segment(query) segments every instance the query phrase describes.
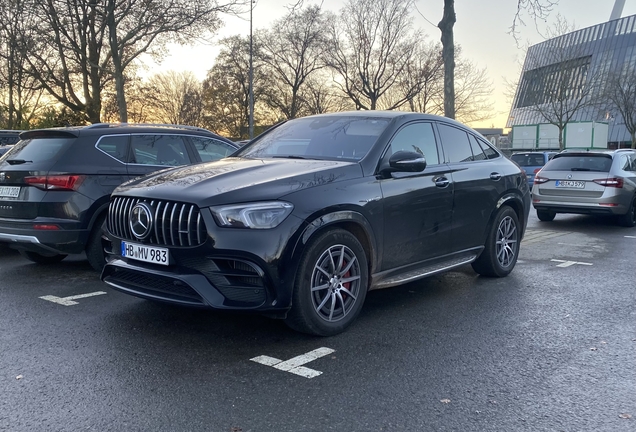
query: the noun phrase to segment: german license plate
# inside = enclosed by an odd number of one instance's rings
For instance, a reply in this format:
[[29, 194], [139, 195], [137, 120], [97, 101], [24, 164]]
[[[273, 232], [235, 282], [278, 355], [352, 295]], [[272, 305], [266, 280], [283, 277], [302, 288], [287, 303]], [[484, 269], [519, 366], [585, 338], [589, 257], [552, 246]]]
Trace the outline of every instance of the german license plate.
[[169, 250], [165, 248], [150, 246], [127, 242], [121, 242], [121, 253], [123, 257], [129, 258], [145, 262], [163, 265], [170, 265]]
[[585, 188], [585, 182], [583, 181], [560, 180], [559, 180], [556, 180], [556, 187], [565, 188]]
[[16, 198], [19, 196], [20, 192], [20, 187], [6, 186], [0, 186], [0, 198]]

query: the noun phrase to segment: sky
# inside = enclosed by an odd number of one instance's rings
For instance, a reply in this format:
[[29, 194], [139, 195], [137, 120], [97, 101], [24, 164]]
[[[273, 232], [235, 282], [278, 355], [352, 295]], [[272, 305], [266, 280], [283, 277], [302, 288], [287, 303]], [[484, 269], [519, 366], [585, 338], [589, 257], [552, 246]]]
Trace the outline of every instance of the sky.
[[[517, 81], [519, 73], [519, 63], [523, 61], [523, 52], [509, 32], [516, 10], [517, 0], [456, 0], [455, 5], [457, 21], [454, 28], [455, 43], [461, 45], [463, 56], [475, 63], [478, 67], [486, 69], [494, 88], [493, 101], [496, 115], [491, 119], [471, 126], [504, 128], [509, 114], [511, 101], [506, 95], [506, 81]], [[198, 42], [191, 46], [169, 46], [168, 55], [158, 64], [147, 58], [143, 59], [147, 67], [146, 74], [169, 71], [191, 71], [201, 80], [205, 78], [207, 72], [212, 66], [219, 50], [215, 40], [237, 34], [249, 35], [249, 12], [243, 18], [223, 16], [224, 25], [210, 41], [205, 43]], [[614, 4], [614, 0], [560, 0], [545, 22], [539, 22], [536, 27], [542, 32], [555, 21], [558, 13], [578, 29], [584, 28], [608, 21]], [[415, 28], [419, 28], [432, 40], [439, 40], [440, 33], [435, 24], [441, 19], [443, 11], [443, 0], [415, 0], [420, 13], [413, 11]], [[274, 21], [285, 15], [285, 5], [291, 4], [295, 0], [258, 0], [253, 13], [253, 29], [266, 28]], [[536, 29], [534, 22], [525, 15], [526, 26], [520, 26], [518, 36], [522, 45], [526, 42], [533, 44], [544, 40]], [[343, 5], [343, 0], [323, 0], [323, 8], [337, 13]], [[636, 15], [636, 0], [626, 0], [622, 16]], [[317, 4], [319, 0], [305, 0], [306, 4]]]

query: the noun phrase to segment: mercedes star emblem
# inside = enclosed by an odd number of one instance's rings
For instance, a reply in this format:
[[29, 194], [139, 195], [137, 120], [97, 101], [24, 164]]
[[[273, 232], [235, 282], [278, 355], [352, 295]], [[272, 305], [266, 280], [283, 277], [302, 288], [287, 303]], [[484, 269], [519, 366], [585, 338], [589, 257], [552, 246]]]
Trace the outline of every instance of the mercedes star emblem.
[[144, 203], [138, 203], [132, 208], [129, 219], [129, 225], [133, 234], [137, 239], [142, 240], [148, 237], [151, 233], [152, 221], [152, 210]]

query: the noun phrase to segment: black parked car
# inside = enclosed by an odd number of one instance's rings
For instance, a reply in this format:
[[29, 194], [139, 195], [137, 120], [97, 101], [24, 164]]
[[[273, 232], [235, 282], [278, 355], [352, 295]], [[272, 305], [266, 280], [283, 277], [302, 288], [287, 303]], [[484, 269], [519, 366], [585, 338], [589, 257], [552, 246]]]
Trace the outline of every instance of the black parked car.
[[479, 274], [501, 277], [510, 273], [515, 266], [530, 207], [530, 195], [525, 173], [472, 130], [450, 119], [416, 113], [363, 111], [313, 116], [289, 121], [265, 133], [228, 158], [216, 162], [169, 170], [120, 186], [111, 197], [107, 232], [113, 246], [101, 278], [117, 290], [144, 298], [191, 306], [256, 311], [284, 318], [293, 329], [317, 335], [332, 335], [343, 331], [358, 315], [368, 290], [393, 286], [470, 263]]
[[237, 145], [204, 129], [183, 126], [163, 125], [96, 124], [91, 126], [27, 131], [20, 134], [20, 141], [9, 151], [0, 158], [0, 241], [8, 242], [29, 260], [40, 263], [58, 262], [69, 254], [86, 252], [89, 261], [94, 268], [101, 270], [105, 262], [101, 235], [110, 193], [123, 182], [168, 167], [219, 159], [237, 150]]
[[14, 144], [19, 141], [19, 135], [21, 131], [15, 130], [0, 130], [0, 156], [2, 155], [12, 148]]

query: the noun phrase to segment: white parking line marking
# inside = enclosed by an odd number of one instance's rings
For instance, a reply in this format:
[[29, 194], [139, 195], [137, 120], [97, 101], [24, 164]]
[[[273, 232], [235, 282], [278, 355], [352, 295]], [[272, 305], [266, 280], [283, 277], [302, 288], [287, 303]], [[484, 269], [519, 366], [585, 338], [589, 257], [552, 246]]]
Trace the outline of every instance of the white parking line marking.
[[585, 265], [590, 266], [594, 264], [590, 263], [572, 261], [561, 260], [555, 259], [551, 259], [552, 262], [559, 262], [562, 264], [558, 264], [557, 267], [562, 267], [562, 268], [571, 266], [576, 264], [581, 265]]
[[326, 347], [322, 347], [306, 353], [292, 358], [286, 361], [264, 355], [255, 357], [249, 360], [265, 365], [273, 367], [279, 370], [289, 372], [307, 378], [313, 378], [322, 374], [322, 372], [301, 366], [305, 364], [335, 352], [335, 350]]
[[625, 238], [629, 238], [636, 239], [636, 236], [625, 236]]
[[100, 295], [106, 294], [108, 293], [101, 291], [96, 292], [83, 294], [61, 298], [56, 296], [49, 295], [47, 296], [42, 296], [38, 298], [49, 301], [66, 306], [70, 306], [80, 304], [74, 300]]

